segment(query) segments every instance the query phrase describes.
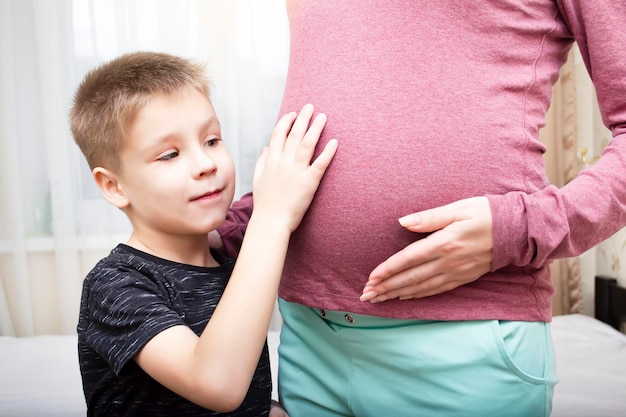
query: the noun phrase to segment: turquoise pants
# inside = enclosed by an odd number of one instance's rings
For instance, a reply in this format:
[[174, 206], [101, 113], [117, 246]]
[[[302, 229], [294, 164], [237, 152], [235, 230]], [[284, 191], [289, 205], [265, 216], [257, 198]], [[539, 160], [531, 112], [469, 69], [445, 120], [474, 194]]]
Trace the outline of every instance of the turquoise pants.
[[389, 319], [334, 311], [325, 311], [279, 300], [280, 311], [284, 320], [279, 348], [279, 371], [278, 383], [280, 399], [291, 417], [335, 417], [339, 416], [380, 417], [426, 416], [431, 417], [544, 417], [550, 415], [554, 385], [557, 381], [554, 352], [548, 323], [501, 321], [465, 321], [451, 322]]

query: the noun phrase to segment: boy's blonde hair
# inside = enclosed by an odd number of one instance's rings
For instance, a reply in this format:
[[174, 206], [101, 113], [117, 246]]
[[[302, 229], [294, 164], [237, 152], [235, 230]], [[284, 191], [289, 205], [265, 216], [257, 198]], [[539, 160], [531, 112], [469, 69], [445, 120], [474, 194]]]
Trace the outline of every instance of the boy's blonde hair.
[[139, 112], [153, 97], [170, 96], [190, 87], [209, 97], [210, 84], [204, 73], [204, 67], [180, 57], [163, 53], [147, 52], [136, 52], [123, 55], [90, 71], [85, 77], [76, 91], [70, 114], [70, 123], [73, 136], [92, 170], [98, 166], [117, 171], [121, 169], [119, 156], [125, 135]]

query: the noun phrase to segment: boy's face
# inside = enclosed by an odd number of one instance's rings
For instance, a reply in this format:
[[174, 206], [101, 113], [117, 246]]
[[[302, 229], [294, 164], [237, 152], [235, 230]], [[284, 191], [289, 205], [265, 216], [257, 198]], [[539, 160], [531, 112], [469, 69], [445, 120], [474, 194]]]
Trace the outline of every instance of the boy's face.
[[187, 89], [182, 94], [171, 97], [158, 97], [151, 100], [138, 114], [124, 142], [121, 157], [122, 170], [119, 181], [128, 201], [125, 211], [133, 225], [134, 233], [177, 235], [205, 234], [221, 225], [234, 196], [235, 180], [235, 170], [227, 149], [222, 139], [220, 125], [212, 105], [206, 97], [192, 89]]

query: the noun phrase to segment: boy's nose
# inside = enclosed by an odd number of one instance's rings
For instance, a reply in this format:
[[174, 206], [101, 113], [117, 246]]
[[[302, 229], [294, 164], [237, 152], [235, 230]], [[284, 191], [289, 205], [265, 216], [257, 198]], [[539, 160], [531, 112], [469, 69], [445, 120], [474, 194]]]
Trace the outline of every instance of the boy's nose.
[[193, 159], [192, 166], [192, 172], [194, 177], [198, 177], [215, 172], [217, 168], [217, 165], [212, 157], [208, 155], [204, 152], [197, 152]]

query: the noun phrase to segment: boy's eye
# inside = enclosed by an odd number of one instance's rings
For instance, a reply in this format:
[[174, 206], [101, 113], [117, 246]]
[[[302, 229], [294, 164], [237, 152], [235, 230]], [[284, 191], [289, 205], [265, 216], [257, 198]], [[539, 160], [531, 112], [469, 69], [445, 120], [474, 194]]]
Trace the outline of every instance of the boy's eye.
[[174, 151], [170, 152], [160, 155], [157, 159], [161, 161], [166, 161], [174, 158], [178, 156], [178, 152]]
[[219, 143], [220, 139], [215, 137], [209, 137], [205, 142], [205, 146], [208, 147], [215, 147]]

